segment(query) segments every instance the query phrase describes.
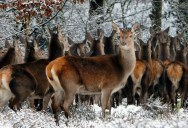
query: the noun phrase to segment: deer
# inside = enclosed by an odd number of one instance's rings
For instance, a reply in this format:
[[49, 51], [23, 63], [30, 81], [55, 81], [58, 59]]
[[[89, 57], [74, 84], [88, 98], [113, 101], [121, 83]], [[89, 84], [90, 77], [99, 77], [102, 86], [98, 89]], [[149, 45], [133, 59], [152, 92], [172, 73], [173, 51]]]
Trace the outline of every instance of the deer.
[[[153, 37], [152, 37], [147, 41], [149, 42], [145, 43], [140, 39], [138, 39], [138, 42], [140, 43], [137, 43], [141, 50], [141, 53], [138, 52], [138, 56], [140, 53], [141, 57], [141, 59], [137, 58], [136, 64], [135, 68], [128, 81], [129, 81], [126, 89], [129, 90], [128, 92], [127, 98], [128, 104], [135, 104], [135, 97], [137, 100], [137, 105], [139, 105], [141, 103], [143, 106], [146, 102], [146, 99], [151, 95], [150, 93], [153, 93], [154, 88], [158, 83], [159, 85], [160, 81], [163, 77], [162, 75], [164, 67], [163, 68], [162, 62], [161, 62], [158, 60], [152, 58], [152, 56], [151, 52], [153, 49], [151, 48], [152, 44]], [[149, 93], [149, 96], [148, 94]]]
[[125, 86], [121, 91], [122, 91], [122, 97], [127, 98], [127, 103], [128, 105], [133, 104], [135, 104], [136, 103], [135, 101], [137, 100], [137, 104], [138, 106], [140, 103], [139, 97], [140, 93], [140, 83], [142, 82], [140, 82], [143, 75], [145, 71], [146, 67], [144, 63], [142, 62], [141, 57], [141, 49], [140, 42], [138, 41], [133, 42], [135, 43], [135, 50], [136, 60], [136, 64], [134, 70], [130, 76], [129, 77]]
[[[117, 54], [119, 51], [119, 46], [118, 48], [119, 43], [118, 39], [117, 32], [116, 30], [112, 30], [112, 32], [110, 36], [108, 37], [104, 37], [104, 54]], [[122, 103], [122, 91], [120, 88], [120, 90], [113, 94], [111, 100], [111, 104], [112, 104], [111, 106], [113, 107], [120, 106], [118, 105]]]
[[180, 33], [177, 35], [173, 37], [170, 37], [170, 60], [173, 61], [175, 60], [176, 52], [176, 47], [180, 41], [184, 34], [184, 32], [183, 32], [181, 33]]
[[[13, 85], [15, 84], [11, 82], [15, 80], [11, 78], [13, 78], [16, 77], [13, 75], [18, 75], [17, 72], [18, 71], [20, 71], [22, 74], [23, 72], [23, 70], [16, 70], [14, 74], [11, 72], [13, 68], [14, 68], [15, 63], [10, 63], [7, 65], [3, 66], [0, 70], [0, 82], [1, 80], [0, 93], [1, 97], [0, 100], [0, 107], [2, 107], [10, 101], [9, 104], [9, 106], [13, 108], [11, 105], [14, 101], [14, 96], [11, 90], [12, 88], [15, 91], [13, 88], [16, 87]], [[28, 41], [26, 45], [25, 43], [26, 48], [25, 48], [28, 53], [33, 53], [34, 55], [33, 50], [35, 50], [34, 45], [30, 45], [30, 44]], [[16, 45], [17, 45], [15, 48], [14, 46], [15, 50], [19, 50], [17, 49], [16, 48], [18, 48], [18, 38], [16, 36], [16, 39], [13, 44]], [[31, 56], [31, 54], [26, 54], [24, 60], [21, 61], [20, 62], [20, 63], [24, 61], [25, 60], [26, 61], [29, 56]], [[18, 36], [22, 43], [24, 43], [22, 39], [20, 37], [22, 36]], [[12, 56], [16, 58], [15, 55], [16, 54], [11, 54]], [[14, 62], [19, 62], [19, 61], [21, 57], [20, 55], [19, 58], [20, 56], [19, 60], [18, 60]], [[18, 103], [16, 107], [18, 107], [21, 105], [19, 104]], [[22, 88], [17, 88], [17, 92], [18, 90], [19, 89], [24, 89]], [[19, 93], [23, 93], [22, 91]], [[12, 65], [10, 64], [14, 64], [14, 65]], [[19, 78], [18, 81], [20, 80]], [[26, 93], [28, 92], [23, 92]], [[36, 51], [38, 52], [40, 51]], [[38, 54], [40, 53], [36, 53]], [[26, 89], [25, 91], [27, 91]]]
[[158, 55], [158, 59], [162, 61], [165, 66], [169, 64], [171, 62], [170, 55], [170, 38], [168, 34], [169, 30], [169, 27], [164, 30], [158, 33], [157, 40], [158, 49], [157, 53]]
[[55, 91], [54, 96], [54, 111], [53, 111], [56, 121], [57, 125], [59, 125], [59, 113], [62, 107], [67, 118], [71, 116], [69, 109], [70, 105], [73, 101], [76, 94], [90, 94], [97, 93], [101, 94], [102, 112], [102, 116], [105, 117], [105, 111], [108, 107], [110, 111], [110, 99], [112, 94], [122, 88], [125, 84], [129, 75], [131, 74], [135, 66], [136, 60], [134, 49], [134, 31], [138, 28], [138, 24], [133, 25], [132, 29], [127, 30], [121, 29], [114, 23], [112, 25], [113, 29], [117, 31], [119, 35], [120, 44], [119, 47], [120, 49], [118, 55], [108, 55], [92, 57], [85, 57], [85, 58], [70, 56], [60, 57], [52, 61], [47, 65], [46, 70], [46, 75], [48, 80]]
[[[20, 38], [16, 36], [13, 36], [13, 45], [10, 45], [9, 41], [7, 40], [5, 40], [5, 48], [7, 48], [7, 50], [5, 53], [4, 50], [0, 58], [0, 68], [1, 68], [7, 65], [14, 64], [23, 63], [24, 61], [23, 57], [22, 56], [20, 48], [18, 46], [18, 42]], [[23, 43], [24, 45], [24, 42], [20, 42]]]
[[6, 53], [2, 53], [4, 54], [0, 57], [0, 68], [2, 68], [2, 67], [7, 65], [10, 64], [14, 64], [16, 55], [15, 52], [15, 48], [11, 46], [7, 40], [5, 41], [6, 45], [7, 43], [8, 49]]
[[180, 93], [181, 99], [181, 107], [185, 107], [184, 104], [186, 100], [187, 96], [187, 92], [188, 76], [188, 68], [186, 64], [186, 56], [188, 52], [188, 47], [184, 48], [184, 46], [180, 43], [179, 42], [180, 47], [178, 49], [176, 45], [176, 54], [175, 61], [172, 62], [167, 65], [166, 70], [166, 83], [167, 81], [166, 87], [169, 98], [172, 106], [172, 110], [174, 110], [175, 104], [177, 105], [177, 93]]
[[[171, 98], [175, 96], [169, 96], [172, 95], [171, 91], [168, 90], [170, 89], [174, 90], [171, 87], [171, 81], [169, 81], [168, 76], [167, 76], [170, 71], [170, 69], [169, 68], [168, 71], [166, 71], [167, 69], [166, 67], [170, 68], [169, 67], [169, 64], [171, 65], [170, 67], [172, 68], [171, 60], [172, 61], [174, 61], [176, 55], [175, 44], [176, 46], [182, 36], [183, 33], [180, 34], [175, 37], [171, 37], [168, 35], [169, 29], [169, 27], [163, 31], [157, 33], [157, 41], [158, 59], [162, 61], [162, 62], [165, 67], [165, 70], [163, 72], [163, 77], [164, 75], [163, 81], [165, 81], [168, 83], [163, 83], [162, 87], [159, 88], [164, 88], [162, 92], [164, 93], [163, 96], [166, 102], [170, 97], [172, 104], [174, 104], [174, 98]], [[174, 105], [172, 105], [172, 108], [174, 108]], [[174, 70], [176, 69], [174, 66]], [[167, 80], [165, 80], [166, 78], [167, 77]], [[180, 58], [182, 58], [181, 56]], [[178, 83], [177, 81], [176, 83]], [[173, 90], [172, 92], [174, 92]], [[166, 93], [168, 92], [168, 94]], [[167, 94], [167, 97], [166, 95]]]
[[69, 37], [68, 36], [66, 41], [64, 41], [66, 51], [65, 49], [64, 52], [65, 50], [65, 55], [80, 56], [84, 57], [89, 56], [93, 53], [92, 52], [89, 48], [89, 45], [91, 48], [92, 43], [93, 45], [94, 40], [90, 33], [86, 31], [85, 36], [85, 38], [81, 43], [75, 42]]
[[[84, 48], [80, 48], [80, 53], [84, 53], [80, 55], [83, 57], [87, 57], [90, 56], [90, 57], [102, 55], [106, 54], [104, 52], [104, 31], [102, 29], [98, 29], [97, 31], [98, 39], [94, 39], [89, 32], [86, 32], [86, 36], [85, 34], [86, 39], [84, 40], [86, 45], [87, 44], [88, 44], [90, 48], [90, 52], [85, 51]], [[95, 103], [99, 105], [100, 107], [100, 100], [99, 102], [100, 96], [101, 95], [79, 95], [77, 94], [75, 98], [76, 103], [78, 104], [79, 102], [91, 105]]]
[[112, 32], [110, 36], [109, 37], [105, 37], [104, 40], [105, 40], [105, 44], [103, 45], [105, 45], [104, 48], [105, 54], [114, 54], [118, 53], [118, 47], [117, 34], [116, 36], [117, 32], [114, 30], [112, 30]]
[[[16, 111], [20, 109], [21, 107], [21, 103], [27, 99], [28, 97], [32, 102], [36, 99], [43, 99], [43, 105], [42, 110], [46, 110], [49, 101], [53, 92], [53, 90], [49, 85], [48, 81], [46, 77], [45, 70], [46, 65], [55, 57], [62, 56], [63, 52], [62, 48], [60, 45], [59, 38], [57, 33], [51, 33], [51, 41], [49, 51], [50, 55], [48, 59], [40, 59], [22, 64], [12, 65], [7, 66], [0, 70], [0, 80], [2, 81], [0, 90], [4, 95], [2, 100], [1, 98], [1, 102], [0, 106], [2, 107], [5, 104], [11, 99], [11, 101], [9, 105], [10, 108]], [[32, 55], [30, 59], [34, 56], [36, 55]], [[34, 105], [31, 101], [31, 105]], [[31, 49], [31, 53], [33, 53], [32, 51]], [[56, 53], [59, 52], [59, 54]]]

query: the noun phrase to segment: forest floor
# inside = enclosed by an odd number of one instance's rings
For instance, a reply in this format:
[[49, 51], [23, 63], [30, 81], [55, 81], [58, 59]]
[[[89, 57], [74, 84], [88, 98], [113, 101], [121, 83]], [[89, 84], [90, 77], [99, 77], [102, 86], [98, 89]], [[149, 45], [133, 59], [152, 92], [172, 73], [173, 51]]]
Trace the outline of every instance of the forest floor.
[[188, 111], [184, 109], [177, 109], [177, 112], [171, 113], [168, 105], [161, 105], [159, 101], [155, 101], [151, 103], [148, 103], [146, 107], [131, 105], [127, 106], [125, 100], [124, 100], [122, 105], [121, 105], [116, 108], [112, 108], [111, 115], [109, 115], [104, 120], [101, 116], [101, 108], [97, 105], [82, 105], [76, 108], [74, 107], [70, 110], [73, 114], [71, 118], [66, 119], [63, 112], [62, 113], [60, 119], [60, 126], [56, 126], [55, 121], [51, 112], [37, 112], [27, 108], [27, 104], [19, 111], [15, 112], [11, 110], [7, 107], [0, 113], [0, 128], [60, 128], [116, 128], [187, 128], [188, 124]]

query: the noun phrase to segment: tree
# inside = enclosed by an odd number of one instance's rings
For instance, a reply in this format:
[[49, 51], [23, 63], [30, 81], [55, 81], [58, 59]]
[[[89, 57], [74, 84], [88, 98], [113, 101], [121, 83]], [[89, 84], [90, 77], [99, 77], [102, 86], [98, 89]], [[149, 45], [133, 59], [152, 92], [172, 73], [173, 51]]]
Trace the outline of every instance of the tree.
[[161, 29], [162, 20], [161, 22], [162, 17], [162, 0], [153, 0], [152, 3], [153, 8], [152, 9], [150, 16], [150, 18], [152, 22], [152, 26], [153, 30], [160, 31]]

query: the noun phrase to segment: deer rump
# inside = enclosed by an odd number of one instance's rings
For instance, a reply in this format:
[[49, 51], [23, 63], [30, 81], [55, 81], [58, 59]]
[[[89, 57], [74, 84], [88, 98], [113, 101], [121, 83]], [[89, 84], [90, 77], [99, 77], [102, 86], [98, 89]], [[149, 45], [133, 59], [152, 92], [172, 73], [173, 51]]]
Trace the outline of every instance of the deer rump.
[[0, 90], [5, 94], [2, 96], [4, 99], [3, 101], [1, 98], [2, 103], [0, 105], [1, 106], [5, 105], [10, 99], [12, 99], [9, 105], [13, 110], [19, 109], [22, 102], [26, 100], [29, 96], [33, 96], [33, 95], [41, 98], [44, 97], [45, 93], [47, 92], [49, 88], [49, 84], [46, 77], [45, 72], [45, 68], [49, 61], [44, 59], [41, 59], [41, 60], [33, 62], [23, 64], [13, 65], [9, 65], [2, 68], [0, 74], [0, 78], [2, 82], [0, 88]]

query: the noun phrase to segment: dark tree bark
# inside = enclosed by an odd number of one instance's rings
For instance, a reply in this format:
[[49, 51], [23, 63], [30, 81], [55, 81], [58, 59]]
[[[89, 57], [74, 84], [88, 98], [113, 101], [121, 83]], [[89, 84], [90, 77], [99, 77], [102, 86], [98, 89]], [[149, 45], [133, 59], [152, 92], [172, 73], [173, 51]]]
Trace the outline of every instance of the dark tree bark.
[[152, 7], [153, 5], [152, 11], [150, 16], [151, 22], [152, 20], [152, 25], [154, 30], [159, 31], [161, 30], [161, 24], [162, 20], [161, 22], [162, 14], [162, 0], [153, 0], [152, 3]]
[[91, 16], [93, 13], [97, 14], [97, 15], [102, 13], [104, 11], [101, 10], [97, 10], [102, 7], [103, 7], [103, 0], [91, 0], [90, 3], [90, 8], [89, 12]]
[[188, 6], [188, 1], [186, 0], [179, 0], [178, 16], [178, 21], [177, 22], [182, 24], [180, 25], [178, 25], [178, 31], [182, 31], [182, 28], [184, 30], [186, 35], [188, 35], [187, 29], [188, 23], [188, 8], [187, 10]]

